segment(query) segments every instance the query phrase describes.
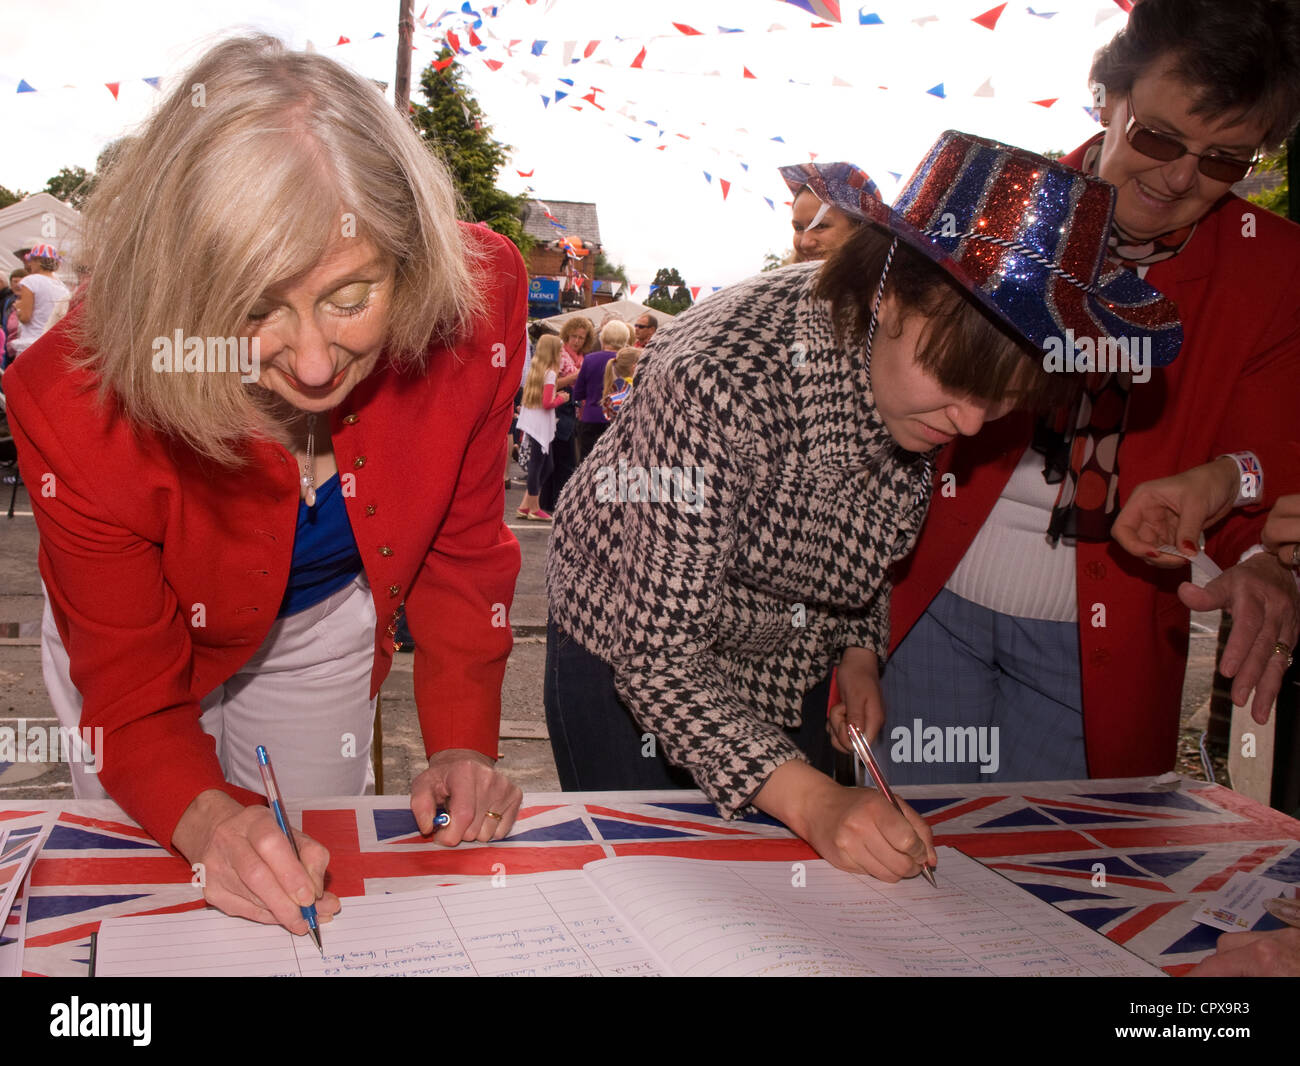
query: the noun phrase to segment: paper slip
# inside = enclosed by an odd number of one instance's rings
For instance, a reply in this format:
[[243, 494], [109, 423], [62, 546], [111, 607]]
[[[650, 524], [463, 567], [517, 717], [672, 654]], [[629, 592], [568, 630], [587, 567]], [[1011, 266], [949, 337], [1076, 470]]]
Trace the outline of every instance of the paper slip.
[[1156, 550], [1168, 554], [1177, 556], [1186, 559], [1205, 573], [1207, 582], [1220, 576], [1223, 571], [1206, 553], [1203, 549], [1199, 551], [1194, 555], [1188, 555], [1180, 550], [1177, 546], [1169, 544], [1159, 546]]
[[1220, 890], [1207, 900], [1194, 917], [1196, 921], [1228, 932], [1239, 932], [1253, 929], [1266, 914], [1265, 901], [1277, 897], [1297, 899], [1297, 885], [1237, 871]]
[[7, 915], [30, 868], [43, 843], [46, 834], [45, 827], [38, 825], [10, 830], [0, 838], [0, 915]]

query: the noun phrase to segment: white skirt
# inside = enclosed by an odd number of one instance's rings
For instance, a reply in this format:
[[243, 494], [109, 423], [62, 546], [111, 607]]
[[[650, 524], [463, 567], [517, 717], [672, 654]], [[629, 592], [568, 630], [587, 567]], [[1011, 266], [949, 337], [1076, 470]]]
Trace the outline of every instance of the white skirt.
[[[315, 606], [277, 620], [261, 646], [239, 672], [202, 699], [200, 727], [213, 738], [226, 781], [260, 793], [264, 791], [255, 753], [257, 745], [266, 746], [283, 796], [290, 801], [311, 797], [374, 794], [374, 776], [371, 756], [375, 703], [369, 694], [374, 651], [376, 616], [368, 582], [363, 571], [347, 586]], [[82, 698], [70, 679], [69, 659], [60, 638], [46, 594], [42, 631], [42, 663], [46, 687], [60, 724], [71, 729], [80, 725]], [[109, 798], [95, 773], [88, 772], [85, 763], [74, 761], [70, 765], [74, 794], [78, 799]], [[99, 758], [112, 758], [111, 750]]]

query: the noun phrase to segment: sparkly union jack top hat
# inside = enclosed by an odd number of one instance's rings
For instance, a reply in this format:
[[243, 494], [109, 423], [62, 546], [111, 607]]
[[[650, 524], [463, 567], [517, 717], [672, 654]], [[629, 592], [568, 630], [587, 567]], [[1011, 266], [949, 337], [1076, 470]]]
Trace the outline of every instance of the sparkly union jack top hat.
[[1107, 254], [1116, 193], [1112, 185], [1030, 152], [952, 130], [943, 133], [890, 207], [867, 198], [861, 203], [868, 216], [944, 268], [990, 311], [1037, 347], [1047, 348], [1050, 337], [1064, 344], [1067, 330], [1076, 338], [1127, 338], [1130, 345], [1150, 339], [1151, 362], [1158, 367], [1173, 362], [1183, 341], [1176, 305]]

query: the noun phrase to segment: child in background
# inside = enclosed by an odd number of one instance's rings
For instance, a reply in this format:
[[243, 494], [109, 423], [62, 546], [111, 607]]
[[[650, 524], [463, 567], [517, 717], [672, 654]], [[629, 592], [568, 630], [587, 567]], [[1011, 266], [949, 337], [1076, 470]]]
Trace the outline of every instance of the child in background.
[[612, 420], [616, 412], [629, 395], [637, 363], [642, 350], [630, 345], [619, 350], [614, 358], [606, 365], [602, 397], [602, 408], [607, 419]]
[[568, 392], [556, 391], [556, 380], [560, 368], [563, 345], [559, 337], [546, 335], [539, 338], [524, 384], [522, 402], [516, 425], [523, 434], [521, 449], [521, 462], [527, 472], [526, 493], [516, 513], [518, 517], [548, 522], [552, 515], [539, 509], [539, 494], [543, 483], [553, 468], [551, 446], [555, 437], [556, 423], [555, 409], [568, 401]]

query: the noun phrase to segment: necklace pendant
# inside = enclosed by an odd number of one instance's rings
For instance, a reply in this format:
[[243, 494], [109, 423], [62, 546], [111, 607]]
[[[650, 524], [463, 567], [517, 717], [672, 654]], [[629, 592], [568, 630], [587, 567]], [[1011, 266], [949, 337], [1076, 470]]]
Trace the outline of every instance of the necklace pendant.
[[310, 486], [307, 486], [304, 499], [306, 504], [309, 508], [315, 506], [316, 502], [316, 493], [314, 487]]

